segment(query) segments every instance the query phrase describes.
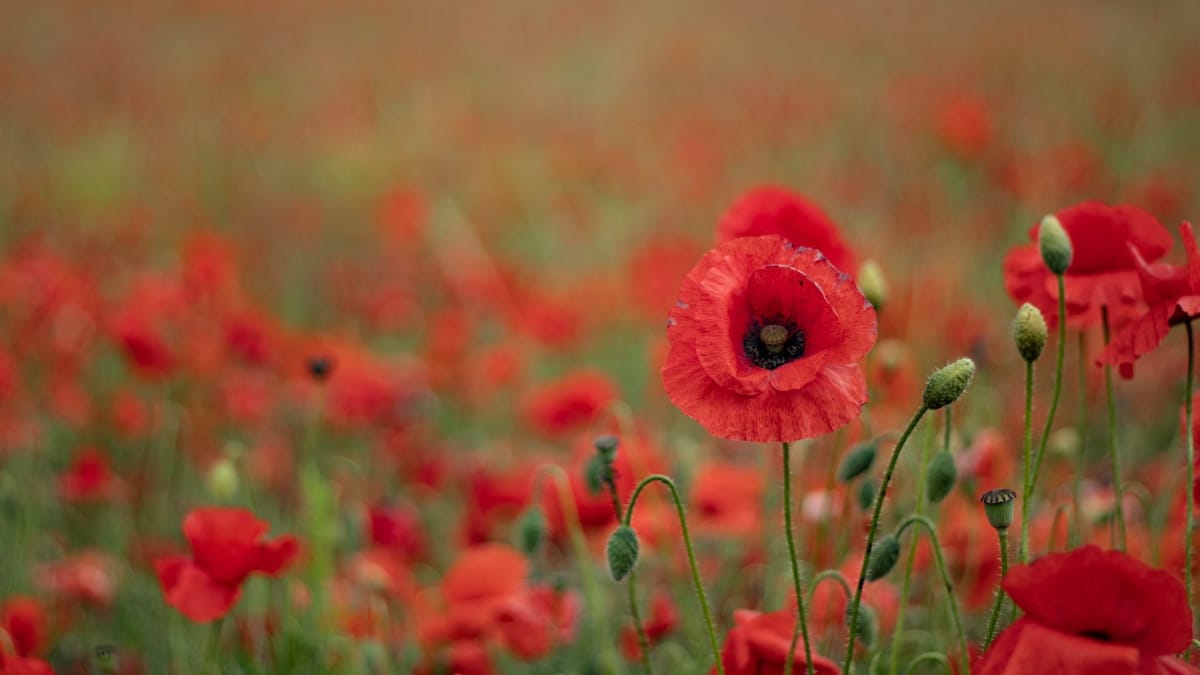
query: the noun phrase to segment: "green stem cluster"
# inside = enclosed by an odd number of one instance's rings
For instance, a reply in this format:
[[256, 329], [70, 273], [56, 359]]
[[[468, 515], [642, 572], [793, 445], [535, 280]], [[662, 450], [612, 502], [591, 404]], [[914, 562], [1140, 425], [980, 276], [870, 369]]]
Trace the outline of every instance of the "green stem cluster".
[[793, 655], [795, 651], [797, 638], [803, 637], [806, 668], [807, 675], [814, 675], [814, 665], [811, 652], [811, 646], [807, 626], [805, 607], [793, 530], [792, 517], [792, 510], [790, 445], [785, 441], [782, 445], [783, 453], [783, 491], [785, 526], [795, 596], [797, 604], [797, 626], [793, 633], [788, 653], [785, 658], [784, 675], [791, 675], [793, 668]]
[[941, 575], [947, 595], [947, 600], [958, 635], [960, 644], [960, 673], [970, 673], [968, 644], [965, 630], [954, 595], [953, 586], [942, 552], [935, 525], [927, 517], [914, 515], [905, 519], [896, 531], [896, 538], [901, 537], [904, 531], [911, 525], [918, 525], [925, 529], [930, 539], [934, 553], [936, 565]]

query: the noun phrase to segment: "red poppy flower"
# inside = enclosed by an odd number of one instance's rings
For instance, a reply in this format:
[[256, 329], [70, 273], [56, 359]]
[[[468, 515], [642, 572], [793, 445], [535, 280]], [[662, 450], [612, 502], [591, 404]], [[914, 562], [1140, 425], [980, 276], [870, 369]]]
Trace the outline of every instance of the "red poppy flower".
[[156, 571], [168, 603], [193, 621], [208, 622], [224, 616], [237, 601], [243, 581], [254, 571], [273, 576], [280, 574], [296, 559], [300, 545], [294, 536], [284, 536], [271, 541], [261, 541], [270, 526], [245, 509], [209, 507], [192, 510], [185, 518], [182, 528], [194, 554], [190, 559], [184, 556], [169, 556], [155, 561]]
[[1123, 553], [1090, 546], [1060, 554], [1052, 554], [1034, 563], [1012, 568], [1002, 585], [1025, 615], [1005, 630], [986, 653], [977, 671], [979, 675], [1056, 673], [1123, 674], [1200, 673], [1171, 656], [1187, 648], [1191, 641], [1192, 616], [1182, 582], [1168, 572], [1151, 568]]
[[[734, 615], [735, 626], [728, 631], [722, 652], [722, 663], [727, 675], [779, 675], [783, 673], [794, 631], [796, 613], [792, 610], [784, 610], [767, 614], [749, 610], [735, 610]], [[795, 650], [791, 654], [794, 673], [804, 673], [807, 667], [803, 638], [797, 638]], [[814, 654], [813, 659], [814, 672], [818, 675], [838, 675], [841, 671], [832, 661]], [[717, 673], [715, 666], [710, 673]]]
[[40, 659], [19, 657], [6, 654], [4, 646], [0, 643], [0, 675], [54, 675], [54, 671], [48, 663]]
[[843, 274], [818, 251], [796, 246], [779, 236], [737, 238], [713, 249], [685, 277], [676, 306], [672, 309], [668, 323], [669, 352], [662, 373], [663, 384], [673, 403], [717, 437], [758, 442], [791, 441], [823, 435], [857, 418], [866, 399], [865, 379], [857, 361], [869, 351], [876, 338], [876, 313], [847, 274]]
[[548, 437], [555, 437], [587, 427], [605, 407], [619, 396], [613, 382], [602, 372], [586, 369], [580, 369], [544, 385], [527, 395], [524, 402], [525, 418], [532, 427]]
[[63, 500], [69, 502], [88, 502], [101, 501], [112, 496], [116, 487], [116, 480], [111, 470], [108, 457], [96, 449], [88, 447], [82, 450], [74, 457], [66, 473], [59, 477], [59, 490]]
[[47, 644], [47, 620], [46, 613], [40, 603], [32, 598], [21, 596], [16, 596], [9, 599], [0, 611], [0, 631], [6, 633], [17, 656], [28, 657], [41, 654]]
[[837, 226], [819, 206], [790, 190], [779, 186], [767, 185], [754, 188], [743, 194], [721, 217], [717, 230], [718, 245], [736, 238], [766, 235], [780, 235], [798, 247], [812, 248], [821, 251], [838, 270], [854, 273], [856, 269], [855, 254], [842, 238]]
[[[1110, 206], [1097, 202], [1085, 202], [1056, 213], [1071, 241], [1073, 250], [1072, 261], [1064, 277], [1067, 319], [1071, 326], [1080, 328], [1099, 324], [1101, 307], [1108, 307], [1111, 326], [1122, 326], [1142, 311], [1142, 293], [1135, 268], [1134, 249], [1144, 260], [1155, 261], [1164, 256], [1172, 244], [1170, 234], [1152, 215], [1134, 206]], [[1011, 250], [1003, 263], [1006, 290], [1017, 303], [1029, 302], [1040, 309], [1051, 327], [1057, 324], [1057, 283], [1055, 277], [1044, 265], [1037, 242], [1039, 225], [1029, 229], [1031, 243]]]
[[[659, 591], [654, 594], [650, 610], [650, 615], [644, 622], [643, 626], [648, 643], [652, 647], [673, 631], [680, 621], [680, 614], [670, 595], [665, 592]], [[641, 649], [636, 629], [632, 626], [627, 626], [621, 631], [619, 640], [622, 653], [628, 661], [637, 661], [641, 659]]]
[[1185, 265], [1177, 266], [1162, 263], [1150, 265], [1132, 245], [1129, 251], [1136, 264], [1136, 270], [1147, 307], [1147, 311], [1116, 333], [1098, 362], [1120, 366], [1121, 375], [1132, 377], [1134, 360], [1158, 347], [1172, 326], [1200, 316], [1200, 254], [1191, 223], [1185, 222], [1179, 227], [1187, 258]]

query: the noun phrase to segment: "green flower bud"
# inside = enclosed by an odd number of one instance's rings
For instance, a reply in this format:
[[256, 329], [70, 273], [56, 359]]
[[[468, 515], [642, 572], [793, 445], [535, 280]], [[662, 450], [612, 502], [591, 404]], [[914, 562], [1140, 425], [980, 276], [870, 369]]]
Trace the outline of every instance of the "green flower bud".
[[998, 531], [1004, 531], [1012, 524], [1014, 512], [1016, 492], [1007, 488], [988, 490], [980, 497], [980, 501], [984, 506], [985, 512], [991, 525]]
[[527, 508], [518, 521], [518, 537], [521, 550], [527, 555], [531, 555], [537, 552], [545, 538], [547, 530], [547, 522], [540, 506], [535, 504]]
[[876, 493], [876, 484], [874, 480], [868, 478], [862, 481], [859, 485], [857, 493], [857, 498], [860, 509], [864, 511], [870, 510], [873, 506]]
[[1069, 267], [1072, 260], [1073, 250], [1070, 239], [1062, 224], [1055, 215], [1051, 214], [1043, 218], [1039, 227], [1038, 238], [1041, 255], [1045, 265], [1053, 274], [1060, 275], [1065, 273]]
[[895, 567], [901, 552], [901, 546], [898, 538], [893, 535], [888, 535], [877, 541], [871, 553], [866, 569], [865, 577], [867, 581], [875, 581], [887, 575]]
[[[870, 645], [873, 641], [876, 631], [877, 620], [873, 609], [869, 606], [865, 604], [860, 604], [855, 622], [857, 625], [851, 628], [857, 636], [857, 639], [865, 645]], [[848, 628], [851, 629], [849, 625], [851, 618], [850, 609], [848, 606], [845, 620]]]
[[927, 467], [927, 497], [932, 504], [940, 503], [951, 491], [957, 479], [957, 469], [952, 455], [945, 451], [940, 451], [932, 457]]
[[622, 581], [632, 570], [637, 561], [639, 550], [639, 543], [635, 532], [632, 528], [622, 525], [615, 530], [608, 540], [606, 549], [609, 571], [615, 581]]
[[857, 279], [858, 286], [866, 299], [870, 302], [877, 312], [882, 310], [888, 296], [888, 287], [881, 268], [875, 260], [867, 260], [859, 268]]
[[1013, 325], [1013, 332], [1018, 351], [1024, 360], [1028, 362], [1036, 361], [1040, 356], [1047, 342], [1048, 330], [1043, 314], [1038, 308], [1026, 302], [1018, 310]]
[[222, 457], [215, 462], [209, 470], [206, 479], [206, 486], [210, 495], [219, 502], [231, 502], [237, 495], [239, 488], [239, 477], [237, 469], [233, 461], [227, 457]]
[[876, 457], [877, 450], [875, 441], [867, 441], [856, 445], [846, 454], [838, 469], [837, 478], [843, 483], [848, 483], [867, 472], [871, 467]]
[[597, 454], [591, 457], [585, 467], [585, 482], [590, 493], [594, 495], [600, 493], [605, 487], [609, 473], [609, 469], [607, 464], [601, 456]]
[[970, 384], [975, 371], [975, 364], [971, 359], [963, 357], [935, 371], [928, 379], [923, 396], [924, 406], [929, 410], [936, 410], [952, 404], [960, 398]]
[[594, 445], [599, 455], [605, 459], [610, 464], [615, 458], [617, 449], [619, 445], [619, 438], [614, 434], [606, 434], [598, 437], [594, 440]]

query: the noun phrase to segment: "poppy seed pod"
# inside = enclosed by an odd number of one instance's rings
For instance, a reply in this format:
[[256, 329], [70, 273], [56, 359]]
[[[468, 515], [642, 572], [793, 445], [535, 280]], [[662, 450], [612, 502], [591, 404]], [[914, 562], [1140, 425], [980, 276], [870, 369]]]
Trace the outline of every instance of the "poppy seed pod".
[[1073, 256], [1073, 249], [1069, 236], [1057, 216], [1050, 214], [1042, 219], [1038, 235], [1039, 248], [1044, 263], [1051, 272], [1057, 275], [1063, 275], [1069, 267]]
[[547, 523], [540, 506], [535, 504], [526, 509], [518, 522], [518, 534], [521, 550], [527, 555], [531, 555], [537, 552], [545, 538]]
[[887, 575], [895, 566], [900, 556], [901, 548], [898, 538], [893, 535], [888, 535], [878, 541], [872, 551], [866, 570], [865, 578], [869, 581], [875, 581]]
[[1036, 361], [1040, 356], [1048, 339], [1048, 328], [1042, 312], [1036, 307], [1029, 303], [1025, 303], [1019, 309], [1013, 322], [1013, 334], [1018, 351], [1024, 360], [1028, 362]]
[[852, 448], [846, 455], [838, 468], [837, 477], [840, 482], [847, 483], [864, 474], [872, 467], [877, 451], [875, 441], [867, 441], [859, 444]]
[[935, 371], [928, 379], [923, 395], [924, 406], [929, 410], [936, 410], [952, 404], [960, 398], [970, 384], [975, 371], [975, 363], [969, 358], [963, 357]]
[[932, 457], [927, 467], [927, 486], [926, 494], [931, 503], [940, 503], [951, 491], [957, 479], [957, 470], [953, 457], [949, 452], [941, 451]]
[[1005, 531], [1011, 524], [1014, 516], [1016, 492], [1007, 488], [1000, 488], [987, 491], [980, 497], [980, 501], [983, 505], [990, 524], [998, 531]]
[[632, 528], [622, 525], [615, 530], [608, 540], [606, 550], [610, 574], [615, 581], [622, 581], [632, 570], [637, 561], [639, 552], [639, 543], [635, 532]]
[[858, 285], [864, 296], [871, 304], [877, 312], [881, 311], [888, 297], [888, 287], [882, 269], [875, 260], [867, 260], [859, 268], [857, 279]]

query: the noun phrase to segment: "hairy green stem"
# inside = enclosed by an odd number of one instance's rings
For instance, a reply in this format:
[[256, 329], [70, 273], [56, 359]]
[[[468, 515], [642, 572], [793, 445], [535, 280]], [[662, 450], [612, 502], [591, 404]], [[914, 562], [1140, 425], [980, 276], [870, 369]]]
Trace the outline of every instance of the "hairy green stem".
[[[1116, 430], [1116, 408], [1111, 366], [1105, 364], [1104, 369], [1107, 409], [1108, 440], [1112, 470], [1113, 491], [1115, 498], [1113, 516], [1116, 522], [1114, 548], [1120, 551], [1124, 551], [1126, 547], [1126, 528], [1123, 505], [1123, 495], [1121, 487], [1121, 477]], [[1105, 346], [1110, 343], [1110, 329], [1107, 306], [1101, 306], [1102, 326]]]
[[804, 599], [794, 538], [792, 518], [792, 510], [790, 445], [786, 442], [782, 443], [783, 452], [783, 491], [785, 527], [795, 596], [797, 604], [797, 624], [794, 630], [784, 665], [784, 675], [792, 675], [794, 655], [797, 640], [802, 636], [804, 643], [804, 649], [807, 675], [815, 674], [807, 625]]
[[669, 488], [674, 502], [681, 527], [681, 531], [689, 561], [694, 584], [701, 606], [711, 647], [717, 670], [720, 675], [725, 675], [724, 665], [721, 659], [720, 650], [708, 601], [700, 576], [694, 550], [688, 528], [686, 514], [675, 483], [670, 477], [659, 474], [653, 474], [641, 480], [635, 488], [630, 498], [624, 517], [624, 525], [629, 526], [637, 501], [645, 487], [654, 482], [661, 482]]
[[995, 601], [989, 617], [984, 645], [985, 652], [990, 645], [995, 634], [995, 629], [1001, 610], [1005, 594], [1002, 585], [1008, 571], [1008, 548], [1007, 529], [997, 529], [999, 539], [1001, 560], [1001, 577], [997, 585]]
[[1031, 502], [1034, 496], [1032, 492], [1033, 468], [1031, 464], [1032, 442], [1032, 409], [1033, 387], [1033, 361], [1027, 361], [1025, 372], [1025, 397], [1024, 420], [1023, 455], [1023, 476], [1021, 502], [1021, 526], [1019, 546], [1019, 554], [1022, 561], [1026, 561], [1028, 557], [1028, 539], [1030, 526]]
[[885, 474], [875, 496], [872, 518], [870, 522], [865, 550], [859, 572], [855, 594], [850, 607], [848, 625], [850, 627], [846, 653], [842, 668], [842, 673], [849, 673], [853, 660], [856, 633], [854, 629], [858, 624], [858, 615], [865, 578], [867, 564], [870, 558], [887, 489], [904, 445], [928, 409], [923, 403], [905, 429], [892, 452]]
[[954, 595], [952, 582], [948, 572], [943, 556], [935, 525], [927, 517], [914, 515], [905, 519], [898, 528], [895, 536], [899, 538], [910, 525], [919, 525], [924, 528], [930, 538], [935, 557], [936, 565], [942, 577], [943, 583], [947, 593], [947, 600], [958, 635], [960, 643], [961, 672], [968, 675], [970, 671], [968, 645], [966, 634]]
[[[630, 570], [627, 581], [628, 601], [634, 624], [639, 647], [642, 667], [644, 672], [648, 675], [652, 675], [653, 671], [649, 655], [650, 644], [646, 633], [637, 602], [636, 579], [635, 570]], [[605, 481], [607, 485], [615, 516], [618, 522], [622, 521], [622, 509], [615, 482], [610, 471]]]
[[[1063, 277], [1060, 273], [1057, 277], [1058, 303], [1058, 329], [1054, 388], [1050, 407], [1041, 438], [1036, 456], [1033, 463], [1033, 472], [1025, 489], [1026, 495], [1032, 495], [1036, 489], [1042, 463], [1061, 394], [1065, 353], [1066, 328], [1065, 295], [1065, 286]], [[1021, 563], [1028, 563], [1028, 538], [1023, 534], [1021, 543]], [[1027, 525], [1023, 522], [1023, 533], [1027, 531]]]
[[[896, 621], [893, 635], [898, 636], [903, 633], [916, 556], [916, 547], [912, 547], [908, 553], [898, 604]], [[932, 425], [929, 425], [929, 431], [920, 462], [916, 487], [917, 501], [916, 513], [923, 514], [926, 501], [927, 468], [929, 464], [933, 433]], [[895, 636], [892, 642], [889, 654], [889, 675], [897, 675], [899, 668], [899, 661], [900, 651]], [[944, 450], [949, 451], [949, 432], [944, 435]], [[951, 420], [948, 416], [946, 422], [948, 430]], [[946, 408], [948, 414], [950, 407]]]
[[1072, 487], [1072, 504], [1073, 514], [1071, 531], [1068, 541], [1070, 549], [1078, 546], [1085, 538], [1085, 527], [1081, 506], [1083, 477], [1085, 469], [1085, 453], [1088, 428], [1087, 418], [1088, 414], [1087, 397], [1087, 364], [1086, 331], [1080, 330], [1078, 334], [1078, 385], [1079, 393], [1076, 426], [1078, 437], [1078, 443], [1075, 453], [1075, 468]]
[[815, 575], [809, 584], [807, 594], [809, 603], [812, 604], [815, 592], [820, 582], [824, 580], [829, 579], [836, 581], [843, 589], [848, 600], [854, 594], [848, 582], [838, 569], [826, 569]]

